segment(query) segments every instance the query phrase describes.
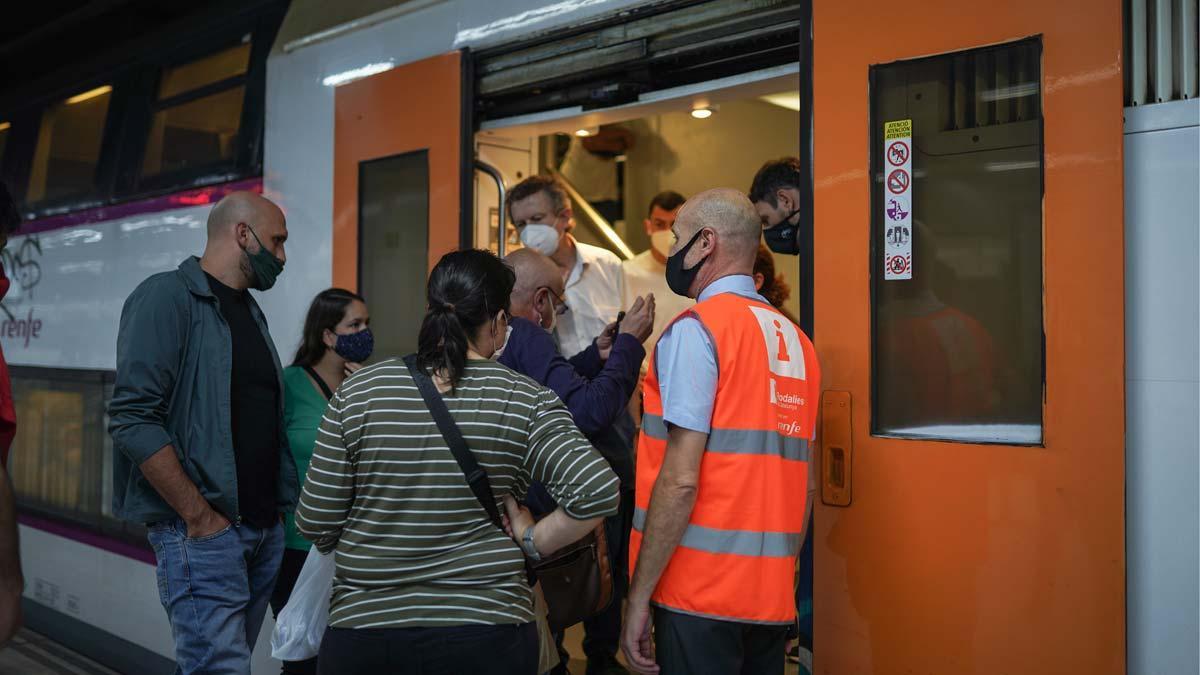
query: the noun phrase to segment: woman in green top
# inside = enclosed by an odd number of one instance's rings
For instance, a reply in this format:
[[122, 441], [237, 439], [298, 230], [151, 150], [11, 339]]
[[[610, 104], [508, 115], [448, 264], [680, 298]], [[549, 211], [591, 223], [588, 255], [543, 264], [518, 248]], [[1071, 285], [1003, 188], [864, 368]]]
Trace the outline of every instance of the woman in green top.
[[[302, 482], [308, 470], [318, 429], [329, 399], [348, 375], [358, 369], [371, 354], [374, 344], [367, 307], [362, 297], [345, 289], [331, 288], [317, 295], [310, 306], [304, 325], [302, 340], [292, 366], [284, 369], [285, 399], [285, 424], [288, 443]], [[312, 545], [297, 533], [294, 514], [287, 514], [284, 557], [270, 604], [276, 617], [287, 602]], [[316, 673], [316, 658], [300, 662], [284, 662], [282, 672], [286, 675], [311, 675]]]

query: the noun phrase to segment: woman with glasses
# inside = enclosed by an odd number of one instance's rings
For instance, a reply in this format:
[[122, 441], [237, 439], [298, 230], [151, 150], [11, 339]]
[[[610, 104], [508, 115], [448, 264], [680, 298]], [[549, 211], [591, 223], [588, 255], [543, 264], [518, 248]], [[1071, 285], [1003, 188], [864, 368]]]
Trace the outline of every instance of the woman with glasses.
[[[633, 459], [630, 437], [621, 423], [628, 421], [626, 407], [638, 383], [639, 370], [646, 352], [642, 346], [654, 327], [654, 296], [637, 299], [618, 325], [614, 322], [586, 349], [568, 360], [562, 356], [552, 334], [558, 317], [569, 310], [563, 298], [564, 279], [559, 269], [549, 258], [527, 247], [510, 253], [505, 260], [517, 274], [510, 301], [513, 319], [509, 323], [507, 341], [498, 362], [553, 390], [567, 406], [580, 430], [604, 457], [621, 481], [622, 507], [618, 515], [605, 520], [614, 577], [614, 599], [607, 611], [586, 621], [584, 647], [589, 663], [588, 672], [608, 672], [615, 663], [620, 631], [620, 609], [626, 582], [627, 546], [632, 513]], [[525, 504], [536, 514], [551, 512], [557, 505], [545, 489], [535, 483]], [[562, 636], [558, 634], [559, 652], [564, 664], [570, 660], [561, 647]]]

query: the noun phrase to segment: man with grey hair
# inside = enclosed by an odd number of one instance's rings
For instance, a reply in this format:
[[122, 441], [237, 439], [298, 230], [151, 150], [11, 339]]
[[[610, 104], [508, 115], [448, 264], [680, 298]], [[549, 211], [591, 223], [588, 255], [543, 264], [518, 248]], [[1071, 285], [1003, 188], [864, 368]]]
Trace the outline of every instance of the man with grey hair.
[[[631, 666], [640, 673], [783, 675], [786, 627], [795, 620], [794, 573], [805, 520], [809, 441], [814, 439], [820, 372], [812, 345], [802, 331], [757, 293], [752, 275], [762, 224], [749, 198], [733, 189], [705, 191], [683, 204], [673, 227], [676, 238], [666, 265], [667, 283], [674, 293], [697, 299], [697, 303], [668, 327], [656, 345], [644, 389], [645, 412], [637, 456], [634, 523], [630, 542], [632, 574], [621, 646]], [[650, 621], [654, 622], [655, 651], [651, 646]]]
[[185, 259], [176, 270], [154, 275], [138, 286], [125, 302], [120, 321], [115, 388], [109, 410], [114, 449], [114, 511], [125, 520], [144, 523], [156, 556], [159, 595], [171, 624], [179, 673], [249, 673], [251, 656], [278, 572], [284, 545], [282, 514], [295, 508], [299, 482], [283, 429], [282, 370], [262, 312], [247, 289], [268, 290], [284, 267], [287, 229], [281, 209], [254, 192], [234, 192], [223, 198], [210, 212], [204, 256]]

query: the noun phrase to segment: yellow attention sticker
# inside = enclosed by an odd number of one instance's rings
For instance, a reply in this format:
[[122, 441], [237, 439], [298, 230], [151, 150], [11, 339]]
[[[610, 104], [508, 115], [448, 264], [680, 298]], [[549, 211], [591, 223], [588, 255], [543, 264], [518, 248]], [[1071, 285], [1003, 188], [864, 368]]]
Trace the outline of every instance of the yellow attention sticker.
[[912, 137], [912, 123], [911, 119], [902, 120], [887, 122], [885, 124], [885, 140], [889, 140], [908, 137]]

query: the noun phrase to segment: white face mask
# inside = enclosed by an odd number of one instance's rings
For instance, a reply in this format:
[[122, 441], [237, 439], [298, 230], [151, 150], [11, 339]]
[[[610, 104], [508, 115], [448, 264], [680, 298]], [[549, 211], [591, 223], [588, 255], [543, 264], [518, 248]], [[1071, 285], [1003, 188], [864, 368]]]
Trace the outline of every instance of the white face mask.
[[527, 224], [521, 229], [520, 238], [523, 245], [545, 255], [549, 256], [556, 252], [559, 244], [560, 234], [553, 225], [543, 224]]
[[506, 329], [501, 343], [497, 345], [496, 340], [499, 321], [501, 314], [499, 313], [493, 318], [492, 331], [493, 353], [489, 359], [495, 361], [499, 359], [504, 349], [507, 345], [507, 341], [511, 334], [512, 328], [506, 321]]
[[501, 357], [506, 346], [511, 336], [513, 329], [510, 324], [506, 329], [504, 344], [494, 352], [490, 360], [496, 361]]
[[669, 230], [654, 231], [650, 236], [651, 245], [653, 249], [665, 258], [669, 255], [669, 251], [674, 241], [674, 234]]
[[542, 326], [543, 321], [540, 314], [538, 324], [549, 333], [553, 333], [556, 329], [558, 316], [557, 307], [555, 306], [553, 297], [548, 297], [547, 300], [550, 304], [551, 308], [550, 320], [548, 326]]

